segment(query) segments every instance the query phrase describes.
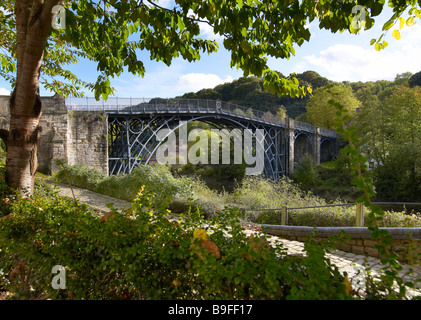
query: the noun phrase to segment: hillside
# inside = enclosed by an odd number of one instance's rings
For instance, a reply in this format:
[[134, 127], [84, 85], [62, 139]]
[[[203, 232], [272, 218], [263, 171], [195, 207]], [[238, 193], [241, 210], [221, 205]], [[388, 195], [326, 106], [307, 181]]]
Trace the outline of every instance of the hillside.
[[[256, 77], [242, 77], [232, 82], [219, 85], [212, 89], [203, 89], [197, 92], [192, 92], [184, 94], [181, 98], [202, 99], [216, 99], [237, 104], [266, 112], [270, 112], [275, 115], [283, 105], [288, 116], [295, 119], [306, 112], [306, 104], [310, 96], [308, 95], [303, 98], [293, 98], [289, 96], [278, 96], [269, 92], [264, 89], [262, 80]], [[380, 80], [375, 82], [343, 82], [351, 86], [356, 97], [363, 102], [367, 95], [377, 95], [386, 88], [400, 81], [408, 81], [411, 74], [405, 73], [396, 77], [395, 81]], [[296, 75], [300, 85], [310, 85], [314, 90], [320, 88], [335, 82], [328, 79], [313, 71], [307, 71]]]

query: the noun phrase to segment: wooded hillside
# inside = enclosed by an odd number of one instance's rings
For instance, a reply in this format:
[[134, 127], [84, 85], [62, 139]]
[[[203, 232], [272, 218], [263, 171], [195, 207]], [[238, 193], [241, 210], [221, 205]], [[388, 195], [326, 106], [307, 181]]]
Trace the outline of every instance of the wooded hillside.
[[[216, 99], [237, 104], [266, 112], [270, 112], [276, 114], [281, 106], [285, 107], [287, 116], [295, 119], [300, 116], [299, 120], [305, 120], [306, 106], [311, 95], [301, 98], [297, 97], [295, 98], [286, 95], [279, 97], [264, 89], [262, 80], [256, 77], [242, 77], [232, 82], [219, 85], [212, 89], [203, 89], [195, 93], [191, 92], [183, 95], [182, 98], [203, 99]], [[384, 80], [365, 82], [354, 82], [344, 81], [342, 84], [351, 86], [354, 96], [364, 105], [371, 97], [376, 96], [381, 100], [385, 97], [393, 86], [400, 85], [409, 85], [421, 76], [421, 72], [414, 74], [408, 72], [396, 75], [395, 81]], [[315, 89], [325, 87], [330, 84], [337, 83], [326, 78], [314, 71], [307, 71], [296, 75], [301, 85], [310, 85], [313, 90], [313, 94]]]

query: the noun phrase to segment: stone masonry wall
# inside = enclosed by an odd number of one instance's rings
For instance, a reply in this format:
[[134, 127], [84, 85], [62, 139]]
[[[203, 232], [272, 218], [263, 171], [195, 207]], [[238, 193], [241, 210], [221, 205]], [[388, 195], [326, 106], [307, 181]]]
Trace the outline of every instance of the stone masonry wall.
[[72, 165], [83, 163], [90, 167], [95, 169], [108, 175], [108, 131], [107, 116], [104, 112], [88, 111], [70, 111], [68, 119], [68, 148], [71, 151], [68, 156], [68, 163]]
[[[42, 172], [51, 173], [57, 171], [60, 166], [57, 162], [57, 160], [64, 164], [84, 164], [91, 168], [99, 171], [108, 174], [108, 158], [107, 115], [102, 112], [68, 112], [64, 98], [58, 95], [50, 97], [42, 97], [42, 114], [40, 122], [41, 130], [38, 145], [38, 170]], [[9, 107], [9, 96], [0, 96], [0, 128], [8, 129], [10, 120]]]
[[[262, 225], [265, 233], [278, 236], [288, 240], [292, 240], [306, 242], [307, 235], [311, 234], [317, 230], [317, 234], [313, 238], [317, 241], [326, 240], [326, 237], [338, 235], [341, 231], [345, 231], [350, 238], [342, 242], [337, 244], [337, 249], [347, 252], [379, 258], [379, 251], [375, 246], [379, 243], [371, 238], [371, 232], [365, 227], [318, 227], [316, 228], [310, 227], [271, 225]], [[393, 238], [390, 248], [397, 255], [399, 260], [405, 263], [414, 263], [414, 260], [419, 261], [421, 253], [421, 228], [380, 228], [388, 231]]]

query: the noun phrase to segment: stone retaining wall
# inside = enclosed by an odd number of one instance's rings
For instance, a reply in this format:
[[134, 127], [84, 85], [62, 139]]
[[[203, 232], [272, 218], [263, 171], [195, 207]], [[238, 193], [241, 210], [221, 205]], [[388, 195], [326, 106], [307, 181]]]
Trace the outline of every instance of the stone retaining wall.
[[[309, 234], [315, 234], [313, 239], [320, 240], [325, 239], [330, 236], [335, 236], [339, 235], [341, 231], [345, 231], [349, 235], [349, 239], [342, 243], [337, 243], [337, 249], [347, 252], [379, 258], [379, 251], [376, 247], [377, 241], [372, 239], [371, 232], [368, 228], [364, 227], [309, 227], [274, 225], [262, 225], [264, 232], [268, 234], [278, 236], [285, 239], [290, 240], [300, 241], [304, 242]], [[379, 228], [382, 230], [386, 230], [393, 238], [391, 250], [397, 254], [401, 262], [413, 264], [415, 262], [420, 261], [421, 253], [421, 228]]]

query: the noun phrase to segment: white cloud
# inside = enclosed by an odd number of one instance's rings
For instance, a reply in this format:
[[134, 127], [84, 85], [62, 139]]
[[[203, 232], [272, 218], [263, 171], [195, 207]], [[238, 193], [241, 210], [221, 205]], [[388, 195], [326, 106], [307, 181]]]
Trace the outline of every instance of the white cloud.
[[161, 66], [146, 73], [143, 78], [139, 77], [119, 78], [115, 80], [113, 85], [116, 89], [118, 97], [132, 97], [155, 98], [153, 97], [169, 98], [179, 96], [189, 92], [196, 92], [202, 89], [209, 88], [213, 88], [218, 85], [227, 82], [233, 82], [232, 76], [219, 76], [213, 73], [202, 73], [186, 72], [186, 66], [190, 65], [182, 61], [177, 61], [169, 67]]
[[181, 76], [176, 83], [176, 87], [180, 89], [185, 92], [195, 92], [204, 89], [209, 88], [213, 88], [218, 85], [227, 82], [233, 82], [233, 77], [229, 76], [224, 79], [220, 78], [219, 76], [215, 74], [193, 73], [189, 73]]
[[166, 7], [170, 7], [168, 6], [170, 5], [172, 1], [170, 0], [158, 0], [160, 1], [156, 1], [158, 2], [160, 6]]
[[4, 88], [0, 88], [0, 95], [10, 95], [10, 91]]
[[199, 24], [201, 25], [200, 26], [201, 36], [204, 38], [217, 41], [218, 43], [222, 43], [224, 39], [224, 36], [217, 34], [214, 33], [214, 30], [212, 26], [207, 23], [203, 22]]
[[415, 73], [421, 70], [421, 61], [419, 58], [421, 55], [421, 46], [414, 43], [401, 46], [400, 48], [387, 48], [377, 53], [372, 46], [368, 49], [356, 45], [338, 44], [331, 46], [317, 54], [305, 56], [303, 61], [297, 65], [297, 72], [302, 72], [308, 70], [313, 70], [317, 71], [322, 75], [334, 81], [341, 81], [345, 80], [352, 81], [360, 81], [393, 80], [397, 74], [409, 71]]
[[390, 34], [386, 39], [389, 44], [386, 48], [378, 52], [374, 50], [374, 46], [369, 46], [367, 38], [358, 43], [337, 43], [315, 53], [305, 55], [300, 62], [296, 64], [294, 71], [298, 73], [309, 70], [315, 70], [323, 76], [335, 81], [361, 81], [394, 80], [395, 76], [400, 73], [409, 72], [415, 73], [421, 70], [421, 44], [420, 40], [421, 26], [416, 25], [412, 27], [402, 29], [401, 32], [402, 37], [399, 41], [394, 39]]

